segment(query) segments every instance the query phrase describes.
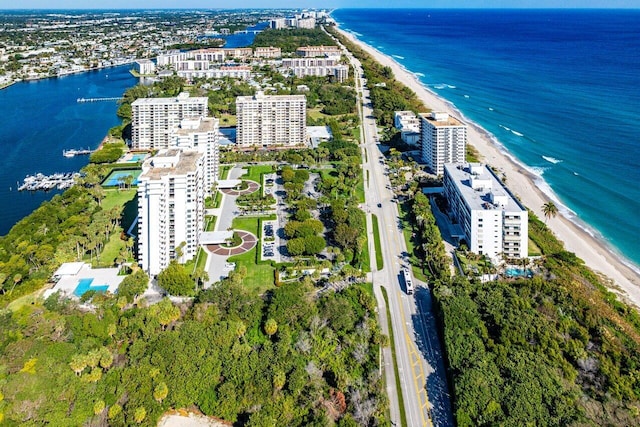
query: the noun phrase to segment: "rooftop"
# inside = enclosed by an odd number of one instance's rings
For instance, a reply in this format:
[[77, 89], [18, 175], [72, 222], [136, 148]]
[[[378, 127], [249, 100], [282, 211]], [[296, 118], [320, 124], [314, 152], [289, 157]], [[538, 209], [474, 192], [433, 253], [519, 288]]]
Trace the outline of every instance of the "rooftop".
[[197, 133], [212, 132], [216, 131], [217, 125], [217, 119], [212, 117], [200, 117], [196, 118], [191, 118], [183, 119], [181, 123], [180, 127], [175, 130], [175, 133], [179, 135], [188, 135], [192, 133]]
[[186, 103], [204, 103], [206, 106], [208, 102], [208, 97], [190, 97], [188, 92], [181, 92], [177, 97], [163, 98], [140, 98], [135, 101], [131, 104], [132, 106], [141, 105], [162, 105], [179, 102]]
[[155, 156], [146, 160], [143, 165], [143, 173], [139, 176], [139, 181], [145, 179], [154, 180], [158, 180], [165, 176], [176, 175], [185, 175], [191, 172], [195, 172], [197, 167], [197, 162], [204, 154], [194, 151], [183, 150], [177, 149], [170, 149], [166, 150], [162, 150]]
[[453, 117], [446, 113], [438, 112], [432, 112], [430, 113], [421, 113], [420, 117], [428, 122], [435, 127], [458, 126], [465, 126], [461, 121]]
[[487, 165], [476, 163], [459, 164], [449, 163], [444, 165], [445, 175], [449, 176], [459, 192], [468, 204], [471, 210], [501, 210], [509, 212], [524, 211], [525, 209], [515, 197], [510, 192], [490, 169]]

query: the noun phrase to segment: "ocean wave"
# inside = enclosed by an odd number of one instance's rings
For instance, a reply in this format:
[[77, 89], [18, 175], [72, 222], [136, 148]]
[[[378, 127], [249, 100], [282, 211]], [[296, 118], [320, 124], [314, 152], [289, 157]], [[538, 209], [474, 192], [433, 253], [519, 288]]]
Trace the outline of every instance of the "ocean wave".
[[578, 173], [574, 171], [573, 173], [575, 176], [579, 176], [579, 174]]
[[489, 112], [490, 111], [494, 111], [495, 110], [491, 107], [488, 107]]
[[464, 96], [465, 98], [469, 98], [470, 96], [466, 94]]
[[436, 84], [432, 86], [436, 89], [442, 89], [446, 88], [446, 85], [444, 84]]
[[541, 157], [545, 160], [551, 163], [556, 164], [561, 162], [564, 160], [553, 158], [555, 157], [546, 156], [542, 155]]
[[501, 124], [498, 126], [500, 127], [507, 131], [511, 131], [511, 129]]
[[525, 135], [523, 134], [512, 129], [511, 128], [511, 132], [515, 135], [521, 137], [522, 137]]
[[448, 85], [448, 83], [446, 86], [451, 89], [456, 89], [456, 86], [452, 85]]
[[544, 167], [530, 166], [526, 166], [526, 169], [531, 173], [537, 176], [538, 177], [542, 177], [548, 168]]
[[398, 59], [405, 59], [405, 57], [398, 55], [392, 54], [391, 56]]
[[418, 72], [416, 72], [413, 74], [419, 77], [425, 77], [425, 74]]

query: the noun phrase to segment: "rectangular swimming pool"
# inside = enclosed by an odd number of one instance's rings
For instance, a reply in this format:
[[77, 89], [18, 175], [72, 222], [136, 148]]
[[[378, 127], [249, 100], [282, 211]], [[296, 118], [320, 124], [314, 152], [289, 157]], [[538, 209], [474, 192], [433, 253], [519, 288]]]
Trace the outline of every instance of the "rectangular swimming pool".
[[73, 292], [76, 297], [81, 297], [85, 293], [89, 291], [95, 291], [101, 293], [106, 293], [109, 287], [108, 285], [99, 285], [91, 286], [94, 279], [92, 278], [83, 278], [78, 281], [78, 284]]

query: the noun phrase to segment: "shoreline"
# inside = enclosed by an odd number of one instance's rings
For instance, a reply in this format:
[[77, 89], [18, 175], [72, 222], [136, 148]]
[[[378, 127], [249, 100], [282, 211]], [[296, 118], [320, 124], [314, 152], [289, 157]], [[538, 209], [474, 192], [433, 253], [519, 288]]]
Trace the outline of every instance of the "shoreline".
[[40, 77], [23, 79], [19, 80], [14, 80], [4, 85], [0, 85], [0, 91], [18, 83], [25, 83], [36, 82], [48, 79], [61, 78], [73, 75], [81, 74], [87, 72], [104, 70], [105, 69], [117, 67], [125, 65], [129, 65], [135, 62], [137, 60], [133, 60], [129, 61], [126, 61], [122, 63], [96, 67], [67, 72], [53, 76], [49, 75]]
[[547, 226], [564, 245], [566, 250], [573, 252], [584, 261], [586, 266], [610, 279], [613, 283], [608, 284], [608, 288], [617, 294], [625, 301], [640, 308], [640, 269], [622, 255], [618, 253], [614, 247], [600, 237], [598, 232], [587, 224], [580, 222], [578, 217], [570, 218], [571, 210], [563, 204], [543, 178], [530, 171], [527, 166], [514, 157], [499, 141], [496, 137], [476, 123], [467, 119], [451, 102], [441, 97], [423, 84], [414, 73], [405, 68], [392, 57], [379, 51], [373, 47], [358, 39], [356, 35], [344, 29], [337, 24], [335, 28], [349, 40], [360, 47], [382, 65], [390, 67], [396, 79], [415, 92], [418, 98], [427, 107], [435, 111], [444, 111], [463, 120], [468, 126], [468, 143], [476, 148], [484, 162], [494, 167], [506, 177], [506, 184], [510, 191], [519, 198], [524, 205], [535, 213], [539, 218], [544, 219], [542, 208], [543, 204], [551, 200], [558, 205], [559, 215], [546, 221]]

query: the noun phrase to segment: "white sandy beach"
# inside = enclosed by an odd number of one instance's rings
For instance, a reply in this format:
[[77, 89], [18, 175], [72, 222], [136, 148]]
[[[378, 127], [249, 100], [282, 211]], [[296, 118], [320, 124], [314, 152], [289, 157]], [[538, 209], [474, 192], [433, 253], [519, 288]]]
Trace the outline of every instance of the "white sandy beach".
[[[566, 249], [574, 253], [584, 261], [586, 265], [610, 278], [615, 284], [611, 288], [629, 302], [640, 308], [640, 274], [626, 265], [602, 242], [591, 235], [562, 215], [547, 220], [547, 225], [564, 244]], [[468, 131], [468, 143], [474, 146], [487, 163], [505, 174], [507, 178], [506, 184], [515, 195], [540, 218], [545, 219], [541, 207], [550, 200], [535, 184], [536, 177], [508, 157], [491, 139], [489, 135], [484, 129], [470, 125]], [[396, 79], [412, 89], [427, 107], [435, 111], [445, 111], [456, 117], [464, 119], [456, 108], [426, 88], [415, 75], [409, 72], [394, 60], [362, 42], [349, 33], [339, 29], [343, 35], [372, 55], [381, 64], [391, 67]]]

